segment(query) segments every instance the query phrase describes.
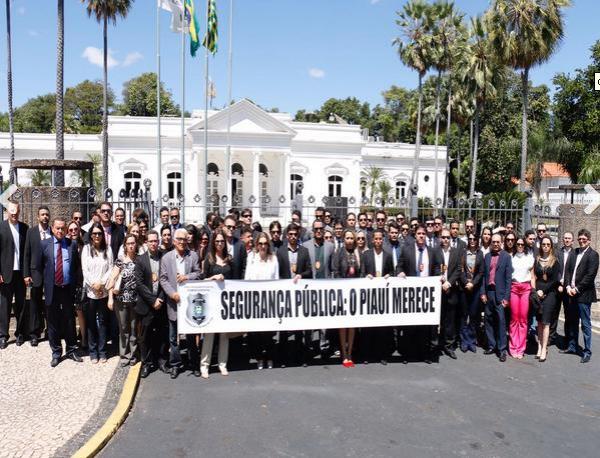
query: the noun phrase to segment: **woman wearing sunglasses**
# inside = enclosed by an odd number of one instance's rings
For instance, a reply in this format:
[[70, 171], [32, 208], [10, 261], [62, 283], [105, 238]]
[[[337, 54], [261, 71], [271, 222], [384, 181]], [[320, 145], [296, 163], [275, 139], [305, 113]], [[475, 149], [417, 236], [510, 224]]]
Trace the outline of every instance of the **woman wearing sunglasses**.
[[522, 359], [526, 348], [529, 304], [530, 300], [530, 292], [535, 286], [535, 278], [533, 274], [534, 259], [533, 254], [525, 251], [525, 238], [517, 236], [515, 244], [515, 250], [512, 256], [512, 265], [513, 271], [512, 276], [510, 305], [509, 346], [510, 355], [517, 359]]
[[462, 301], [460, 337], [461, 342], [460, 347], [462, 352], [472, 351], [474, 354], [476, 351], [477, 333], [481, 318], [481, 304], [479, 291], [483, 277], [484, 261], [483, 253], [479, 249], [479, 240], [477, 234], [471, 233], [467, 237], [467, 248], [463, 254], [463, 290], [464, 298]]
[[[83, 279], [80, 271], [80, 277], [75, 280], [77, 285], [75, 290], [74, 305], [73, 303], [76, 312], [80, 335], [81, 335], [81, 348], [87, 348], [87, 335], [83, 305], [87, 298], [83, 289]], [[80, 223], [76, 220], [72, 220], [68, 225], [67, 230], [67, 237], [75, 242], [80, 256], [84, 245], [81, 235]]]

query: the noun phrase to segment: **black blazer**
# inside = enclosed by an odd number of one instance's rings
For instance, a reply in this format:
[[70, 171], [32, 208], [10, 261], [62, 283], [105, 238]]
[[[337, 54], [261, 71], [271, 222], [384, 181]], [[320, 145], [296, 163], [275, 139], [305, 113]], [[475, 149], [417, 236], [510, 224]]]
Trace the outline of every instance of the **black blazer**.
[[[461, 283], [462, 275], [462, 265], [461, 260], [462, 250], [459, 248], [450, 248], [449, 255], [448, 264], [446, 267], [446, 280], [450, 283], [452, 288], [458, 287]], [[435, 256], [440, 264], [440, 274], [441, 272], [441, 266], [444, 265], [444, 255], [441, 246], [434, 249]]]
[[[575, 297], [579, 303], [589, 304], [597, 301], [595, 281], [599, 266], [599, 257], [598, 252], [589, 247], [582, 257], [579, 265], [575, 274], [575, 286], [579, 292]], [[575, 268], [577, 256], [580, 252], [581, 248], [577, 248], [573, 254], [569, 258], [564, 279], [564, 285], [569, 286], [571, 282]]]
[[[304, 279], [312, 279], [312, 267], [309, 253], [306, 247], [299, 245], [297, 247], [297, 258], [296, 273]], [[291, 277], [290, 267], [287, 244], [283, 244], [277, 251], [276, 255], [277, 255], [279, 270], [279, 279], [290, 279]]]
[[[54, 289], [55, 271], [54, 246], [55, 238], [52, 237], [41, 242], [40, 259], [36, 266], [42, 269], [43, 277], [45, 304], [49, 306], [52, 302]], [[81, 269], [80, 258], [77, 243], [72, 241], [71, 239], [65, 238], [70, 259], [70, 282], [69, 286], [70, 292], [70, 298], [74, 298], [79, 281]]]
[[[409, 241], [404, 245], [399, 263], [396, 270], [396, 274], [403, 273], [407, 276], [418, 276], [418, 267], [416, 264], [416, 245], [414, 241], [412, 243]], [[434, 249], [429, 247], [425, 247], [427, 250], [429, 262], [429, 272], [427, 272], [427, 276], [435, 276], [440, 275], [440, 261]]]
[[232, 242], [233, 246], [232, 269], [232, 279], [240, 280], [244, 279], [247, 259], [247, 253], [244, 244], [239, 238], [233, 237]]
[[[370, 249], [362, 253], [361, 259], [360, 274], [361, 277], [365, 277], [368, 275], [376, 276], [375, 255], [374, 250]], [[394, 275], [393, 259], [393, 255], [387, 251], [383, 250], [382, 269], [381, 276]]]
[[[5, 220], [0, 223], [0, 273], [2, 276], [5, 283], [9, 283], [12, 281], [14, 266], [14, 260], [15, 248], [13, 236], [7, 220]], [[27, 224], [19, 221], [19, 262], [19, 271], [24, 272], [24, 256], [27, 234], [29, 227]]]
[[[332, 278], [346, 278], [347, 273], [348, 269], [348, 260], [347, 251], [343, 245], [342, 247], [333, 254], [331, 262], [332, 266]], [[360, 266], [357, 264], [355, 268], [356, 274], [354, 278], [359, 277], [360, 271]], [[356, 251], [355, 255], [357, 256], [357, 261], [360, 262], [360, 256]]]
[[[159, 281], [158, 294], [154, 295], [152, 287], [152, 269], [151, 269], [149, 253], [147, 252], [142, 255], [137, 257], [135, 261], [135, 269], [136, 289], [138, 294], [138, 298], [135, 307], [136, 314], [145, 315], [151, 314], [156, 310], [152, 307], [158, 297], [164, 300], [164, 294]], [[158, 255], [160, 268], [160, 259], [162, 254], [159, 250]], [[162, 306], [166, 308], [166, 301]], [[159, 272], [159, 279], [160, 277], [160, 270]]]
[[568, 265], [570, 259], [574, 254], [576, 250], [575, 248], [571, 248], [571, 249], [567, 255], [566, 264], [565, 261], [565, 253], [563, 250], [564, 247], [556, 251], [556, 257], [558, 261], [560, 268], [560, 280], [566, 273], [566, 269]]
[[41, 247], [41, 241], [39, 229], [39, 225], [36, 225], [28, 229], [25, 244], [24, 255], [23, 276], [24, 278], [31, 277], [34, 287], [38, 287], [42, 286], [43, 278], [41, 271], [36, 265], [40, 258], [39, 254]]

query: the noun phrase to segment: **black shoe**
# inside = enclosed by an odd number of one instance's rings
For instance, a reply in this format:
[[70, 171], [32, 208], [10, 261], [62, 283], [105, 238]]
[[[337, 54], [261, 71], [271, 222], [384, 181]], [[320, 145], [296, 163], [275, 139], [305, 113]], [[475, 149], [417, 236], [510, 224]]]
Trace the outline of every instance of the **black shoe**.
[[469, 347], [464, 345], [461, 345], [460, 348], [463, 353], [466, 353], [469, 349]]
[[564, 354], [571, 354], [575, 355], [578, 353], [575, 351], [570, 349], [566, 349], [564, 350], [559, 350], [559, 353]]
[[176, 367], [172, 367], [170, 370], [170, 378], [172, 379], [176, 379], [178, 375], [178, 368]]
[[499, 357], [499, 361], [501, 362], [505, 362], [507, 358], [506, 353], [502, 353]]
[[456, 360], [457, 358], [457, 356], [454, 350], [450, 349], [444, 349], [444, 354], [445, 354], [452, 359]]
[[483, 355], [488, 355], [496, 353], [494, 352], [496, 351], [492, 348], [490, 348], [486, 349], [483, 353], [485, 354]]
[[159, 370], [164, 373], [166, 374], [169, 373], [169, 369], [166, 364], [167, 363], [160, 363], [159, 366]]
[[147, 378], [148, 376], [151, 372], [151, 367], [148, 365], [143, 365], [143, 366], [140, 373], [140, 377], [143, 378]]
[[0, 338], [0, 349], [6, 349], [8, 345], [7, 340], [6, 338]]
[[379, 362], [383, 365], [386, 366], [388, 363], [386, 359], [383, 359]]
[[194, 371], [193, 369], [193, 375], [196, 377], [200, 377], [201, 375], [201, 373], [199, 369], [195, 369]]
[[60, 358], [56, 357], [57, 358], [52, 358], [51, 362], [50, 364], [52, 368], [56, 367], [59, 363], [60, 362]]
[[76, 362], [83, 362], [82, 358], [78, 355], [76, 351], [71, 351], [66, 357]]
[[18, 336], [16, 339], [16, 346], [20, 346], [23, 345], [24, 341], [24, 340], [23, 336]]
[[591, 359], [591, 355], [587, 354], [583, 356], [580, 361], [582, 363], [588, 363]]
[[30, 341], [30, 345], [33, 347], [37, 347], [38, 345], [38, 339], [34, 337], [32, 337]]

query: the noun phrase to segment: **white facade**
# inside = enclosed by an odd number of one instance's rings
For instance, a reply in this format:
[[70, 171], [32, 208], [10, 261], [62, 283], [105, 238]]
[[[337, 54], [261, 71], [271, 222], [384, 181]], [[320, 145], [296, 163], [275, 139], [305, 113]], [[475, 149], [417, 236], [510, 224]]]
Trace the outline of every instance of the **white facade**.
[[[320, 205], [324, 196], [354, 198], [350, 209], [356, 210], [361, 200], [360, 176], [362, 170], [374, 165], [382, 169], [391, 186], [390, 197], [407, 197], [414, 154], [414, 144], [376, 142], [364, 137], [360, 125], [295, 122], [287, 113], [268, 113], [247, 100], [241, 100], [227, 109], [208, 112], [208, 189], [210, 195], [229, 196], [233, 189], [241, 198], [240, 207], [254, 207], [254, 214], [265, 219], [282, 218], [287, 222], [296, 183], [303, 181], [304, 207]], [[158, 193], [157, 132], [157, 118], [118, 116], [109, 116], [109, 187], [115, 191], [143, 186], [143, 181], [148, 178], [152, 181], [151, 190], [153, 197]], [[185, 197], [186, 220], [202, 220], [206, 201], [202, 189], [206, 173], [204, 169], [204, 126], [203, 111], [195, 111], [190, 118], [185, 118], [185, 188], [182, 193]], [[175, 202], [180, 191], [181, 118], [161, 118], [162, 163], [160, 169], [163, 195], [167, 201]], [[419, 196], [433, 198], [435, 173], [438, 177], [438, 197], [442, 196], [445, 183], [446, 147], [438, 147], [438, 166], [436, 171], [434, 146], [422, 146], [419, 162]], [[15, 134], [16, 159], [53, 158], [55, 154], [55, 136], [51, 134]], [[101, 153], [101, 135], [65, 135], [65, 159], [86, 159], [89, 153]], [[7, 132], [0, 135], [0, 162], [6, 179], [9, 166], [9, 140]], [[231, 182], [227, 183], [227, 147], [230, 143], [232, 175]], [[18, 183], [26, 183], [28, 178], [22, 171]], [[309, 203], [309, 196], [314, 196], [314, 202]], [[232, 127], [227, 135], [227, 123]], [[222, 206], [232, 206], [230, 201]]]

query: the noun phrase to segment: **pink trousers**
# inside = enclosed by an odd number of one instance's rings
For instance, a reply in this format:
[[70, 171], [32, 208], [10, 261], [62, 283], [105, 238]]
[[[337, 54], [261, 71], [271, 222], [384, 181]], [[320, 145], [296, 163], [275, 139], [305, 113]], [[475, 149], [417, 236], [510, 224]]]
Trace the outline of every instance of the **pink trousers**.
[[511, 317], [509, 329], [509, 351], [512, 356], [520, 356], [524, 354], [527, 340], [528, 320], [529, 299], [531, 288], [530, 282], [517, 283], [513, 282], [511, 288], [511, 298], [510, 303]]

